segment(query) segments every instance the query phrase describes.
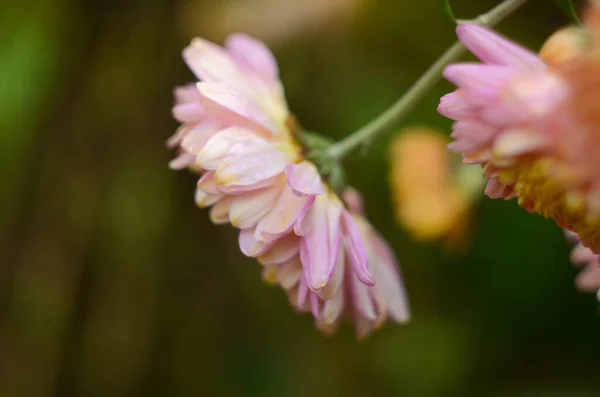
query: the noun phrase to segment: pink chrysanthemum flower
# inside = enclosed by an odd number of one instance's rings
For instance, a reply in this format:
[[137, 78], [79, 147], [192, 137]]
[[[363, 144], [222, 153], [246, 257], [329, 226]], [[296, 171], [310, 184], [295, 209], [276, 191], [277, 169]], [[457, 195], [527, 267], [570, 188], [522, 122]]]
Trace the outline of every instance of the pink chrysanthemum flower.
[[354, 318], [359, 336], [365, 336], [388, 316], [396, 322], [406, 322], [409, 315], [402, 281], [394, 268], [396, 264], [391, 251], [358, 213], [342, 203], [340, 199], [322, 180], [315, 165], [303, 158], [303, 151], [294, 138], [298, 127], [286, 104], [275, 58], [263, 44], [245, 35], [235, 34], [228, 37], [224, 48], [196, 38], [182, 53], [187, 64], [202, 82], [176, 89], [173, 115], [182, 125], [169, 142], [170, 147], [179, 147], [179, 155], [169, 165], [176, 169], [188, 167], [202, 174], [196, 189], [196, 203], [202, 207], [212, 206], [210, 216], [214, 223], [229, 223], [240, 229], [239, 244], [244, 255], [257, 258], [264, 266], [263, 274], [266, 281], [280, 284], [287, 291], [294, 306], [301, 311], [311, 310], [320, 329], [329, 332], [335, 330], [344, 313]]
[[455, 64], [447, 67], [443, 75], [458, 86], [458, 90], [442, 98], [439, 108], [440, 113], [455, 120], [452, 136], [455, 140], [448, 148], [462, 154], [465, 162], [481, 164], [484, 168], [484, 175], [490, 179], [485, 192], [491, 197], [518, 198], [519, 204], [528, 210], [555, 220], [560, 226], [577, 233], [583, 244], [600, 254], [600, 164], [598, 155], [600, 145], [600, 4], [593, 2], [586, 16], [586, 28], [560, 32], [562, 37], [553, 37], [542, 51], [542, 58], [483, 27], [471, 24], [460, 25], [457, 29], [460, 40], [484, 63], [480, 64]]

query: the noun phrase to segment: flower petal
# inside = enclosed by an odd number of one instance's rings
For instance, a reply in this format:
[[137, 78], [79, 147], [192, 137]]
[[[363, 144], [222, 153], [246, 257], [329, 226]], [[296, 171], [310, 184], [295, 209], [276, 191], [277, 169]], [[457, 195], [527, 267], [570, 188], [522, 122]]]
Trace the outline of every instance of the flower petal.
[[207, 172], [198, 180], [197, 185], [197, 189], [202, 191], [207, 194], [214, 195], [218, 195], [221, 193], [217, 189], [215, 180], [214, 179], [214, 172]]
[[521, 155], [542, 149], [548, 144], [548, 140], [544, 137], [532, 130], [524, 129], [514, 129], [516, 130], [505, 131], [495, 140], [493, 150], [493, 155], [500, 157], [512, 157]]
[[387, 313], [397, 322], [403, 323], [408, 321], [410, 317], [410, 311], [407, 294], [404, 285], [397, 260], [392, 250], [382, 237], [372, 230], [371, 244], [373, 245], [374, 253], [377, 259], [378, 265], [373, 267], [378, 271], [374, 275], [376, 283], [376, 288], [380, 290], [386, 302]]
[[203, 97], [202, 104], [207, 114], [212, 118], [226, 124], [244, 126], [254, 129], [262, 135], [269, 137], [274, 133], [280, 131], [278, 125], [271, 117], [268, 111], [257, 101], [241, 91], [223, 84], [211, 83], [198, 83], [197, 87]]
[[444, 95], [440, 100], [440, 104], [438, 106], [437, 111], [444, 116], [451, 119], [456, 120], [464, 120], [469, 119], [474, 117], [475, 113], [474, 108], [467, 103], [460, 95], [459, 97], [458, 90], [454, 92], [449, 94]]
[[469, 105], [483, 105], [488, 103], [490, 99], [496, 99], [499, 90], [504, 87], [509, 78], [515, 73], [511, 67], [498, 65], [488, 65], [476, 63], [456, 63], [446, 67], [443, 73], [444, 77], [465, 91], [464, 101], [468, 101]]
[[286, 290], [291, 288], [298, 284], [299, 280], [303, 277], [302, 267], [301, 266], [300, 259], [296, 256], [287, 262], [279, 266], [278, 272], [277, 279], [282, 288], [286, 289]]
[[270, 247], [271, 243], [260, 242], [255, 239], [255, 231], [253, 227], [248, 229], [241, 229], [239, 236], [239, 243], [240, 249], [245, 256], [252, 257], [256, 257], [260, 255], [266, 251]]
[[310, 211], [314, 214], [310, 216], [314, 223], [307, 235], [303, 237], [300, 247], [300, 256], [308, 286], [313, 291], [320, 291], [329, 281], [336, 263], [341, 236], [340, 227], [341, 205], [339, 205], [324, 195], [316, 196], [316, 200]]
[[221, 193], [229, 195], [237, 195], [251, 192], [256, 190], [265, 188], [277, 184], [280, 179], [278, 175], [262, 180], [253, 184], [245, 185], [217, 185], [217, 190]]
[[325, 301], [322, 313], [321, 319], [323, 323], [328, 325], [332, 325], [337, 322], [343, 313], [345, 307], [344, 304], [344, 296], [343, 291], [339, 290], [331, 298]]
[[461, 42], [475, 55], [482, 61], [489, 64], [505, 65], [524, 70], [537, 70], [544, 69], [545, 65], [536, 54], [516, 44], [504, 37], [487, 28], [477, 24], [466, 23], [468, 24], [459, 24], [456, 29], [457, 34]]
[[375, 287], [368, 286], [361, 281], [353, 274], [349, 273], [348, 277], [350, 284], [352, 298], [354, 307], [358, 315], [364, 317], [370, 321], [375, 321], [378, 317], [378, 313], [376, 312], [376, 308], [371, 295], [370, 289]]
[[254, 227], [274, 206], [281, 191], [281, 186], [274, 185], [269, 187], [248, 192], [234, 197], [230, 210], [230, 220], [233, 226], [244, 229]]
[[221, 163], [236, 144], [246, 141], [263, 141], [250, 130], [238, 127], [231, 127], [220, 131], [213, 135], [205, 144], [202, 149], [198, 154], [195, 161], [197, 165], [208, 170], [216, 170]]
[[256, 228], [256, 237], [260, 240], [269, 241], [291, 230], [298, 218], [307, 208], [311, 206], [314, 200], [314, 196], [307, 196], [299, 197], [294, 194], [290, 187], [286, 184], [283, 188], [281, 193], [275, 205], [269, 213], [261, 219]]
[[368, 266], [368, 259], [367, 249], [359, 229], [352, 216], [348, 211], [344, 210], [342, 213], [342, 219], [347, 245], [347, 251], [349, 255], [349, 260], [355, 274], [359, 279], [359, 280], [368, 285], [374, 285], [375, 283], [372, 276], [369, 271]]
[[278, 265], [287, 262], [297, 254], [299, 249], [300, 238], [292, 233], [290, 233], [276, 242], [264, 253], [258, 257], [259, 262], [264, 265]]
[[[271, 145], [264, 145], [248, 152], [237, 155], [232, 155], [220, 165], [215, 174], [215, 179], [217, 184], [227, 186], [233, 185], [238, 186], [252, 185], [272, 177], [283, 172], [287, 162], [286, 156]], [[238, 146], [245, 142], [236, 144]], [[232, 150], [234, 152], [235, 146]]]
[[296, 299], [295, 298], [295, 303], [297, 310], [302, 311], [300, 312], [307, 311], [309, 306], [308, 303], [309, 289], [307, 284], [304, 279], [300, 279], [299, 281]]
[[222, 47], [200, 38], [194, 38], [189, 46], [184, 49], [182, 54], [185, 61], [190, 68], [200, 80], [208, 82], [235, 84], [243, 83], [243, 79], [238, 68], [231, 55], [226, 52]]
[[180, 145], [182, 149], [191, 154], [197, 155], [202, 150], [204, 146], [219, 129], [219, 125], [209, 122], [205, 122], [198, 124], [188, 130], [186, 134], [181, 141]]
[[340, 244], [337, 260], [331, 277], [327, 283], [318, 293], [319, 297], [324, 300], [328, 300], [332, 298], [339, 290], [344, 280], [344, 276], [346, 265], [346, 259], [345, 248]]
[[200, 102], [193, 102], [191, 103], [183, 103], [174, 105], [172, 109], [172, 114], [175, 119], [181, 123], [192, 124], [198, 123], [205, 119], [206, 115], [202, 106]]
[[287, 165], [285, 169], [285, 173], [288, 183], [296, 195], [317, 195], [325, 193], [325, 189], [321, 181], [321, 178], [315, 165], [307, 161], [304, 161], [300, 163], [292, 163]]
[[351, 213], [358, 214], [364, 216], [365, 214], [363, 199], [356, 189], [352, 188], [353, 187], [349, 187], [344, 190], [343, 195], [343, 199], [347, 207]]
[[232, 198], [230, 197], [225, 197], [220, 200], [211, 208], [210, 213], [210, 218], [213, 223], [218, 224], [224, 224], [229, 222], [229, 209], [231, 204]]
[[277, 276], [278, 266], [276, 265], [265, 265], [263, 268], [262, 274], [262, 278], [265, 283], [272, 285], [276, 285], [277, 283]]
[[268, 82], [278, 82], [278, 68], [277, 63], [270, 50], [261, 42], [243, 33], [233, 33], [228, 36], [225, 43], [226, 48], [233, 57], [247, 65], [260, 74], [263, 79]]
[[207, 207], [212, 205], [222, 198], [221, 194], [215, 195], [207, 194], [207, 193], [199, 189], [197, 189], [195, 193], [195, 203], [201, 208]]
[[514, 76], [510, 79], [501, 96], [502, 104], [510, 109], [514, 112], [520, 114], [523, 119], [541, 118], [552, 114], [559, 108], [568, 94], [568, 87], [561, 77], [549, 72], [545, 71], [538, 73], [522, 73]]
[[195, 156], [191, 154], [184, 152], [180, 154], [174, 159], [169, 162], [169, 168], [173, 169], [174, 170], [179, 170], [185, 168], [193, 162], [195, 158]]

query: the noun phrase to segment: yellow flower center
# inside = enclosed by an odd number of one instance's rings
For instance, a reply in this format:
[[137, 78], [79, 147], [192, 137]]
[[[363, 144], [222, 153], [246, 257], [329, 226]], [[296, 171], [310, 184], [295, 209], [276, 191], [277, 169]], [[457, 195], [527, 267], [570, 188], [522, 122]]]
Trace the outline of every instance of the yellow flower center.
[[518, 198], [518, 204], [531, 212], [537, 213], [547, 218], [553, 219], [557, 224], [566, 229], [576, 232], [584, 244], [595, 252], [600, 252], [600, 217], [588, 213], [583, 193], [565, 189], [563, 184], [557, 178], [559, 167], [553, 158], [548, 157], [538, 159], [529, 163], [523, 163], [500, 172], [500, 182], [514, 181], [514, 190]]

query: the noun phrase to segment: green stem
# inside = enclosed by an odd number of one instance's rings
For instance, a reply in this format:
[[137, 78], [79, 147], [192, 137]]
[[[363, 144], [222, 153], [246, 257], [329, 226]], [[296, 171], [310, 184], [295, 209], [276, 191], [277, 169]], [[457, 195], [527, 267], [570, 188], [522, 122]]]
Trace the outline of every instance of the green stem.
[[[449, 48], [405, 93], [399, 100], [378, 117], [348, 136], [330, 146], [328, 150], [328, 157], [337, 160], [341, 159], [353, 150], [389, 129], [405, 116], [418, 102], [440, 79], [443, 69], [450, 63], [458, 59], [466, 50], [459, 40]], [[493, 9], [469, 22], [487, 26], [493, 26], [524, 4], [528, 0], [505, 0]]]

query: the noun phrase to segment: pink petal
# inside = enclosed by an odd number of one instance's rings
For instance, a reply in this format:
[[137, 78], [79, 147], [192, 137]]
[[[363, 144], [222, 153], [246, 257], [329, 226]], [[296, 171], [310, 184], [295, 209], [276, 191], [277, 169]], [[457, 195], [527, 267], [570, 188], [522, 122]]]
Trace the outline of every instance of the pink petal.
[[233, 226], [244, 229], [254, 227], [274, 206], [281, 192], [281, 186], [277, 185], [244, 193], [234, 197], [230, 210], [230, 220]]
[[288, 185], [285, 185], [275, 205], [269, 213], [261, 219], [256, 228], [257, 239], [268, 241], [290, 231], [301, 214], [306, 212], [307, 208], [311, 206], [314, 201], [314, 196], [306, 196], [300, 197], [296, 196]]
[[494, 143], [493, 151], [496, 156], [503, 157], [512, 157], [522, 155], [533, 151], [537, 151], [543, 149], [548, 144], [548, 140], [534, 131], [527, 129], [516, 129], [504, 132], [498, 137]]
[[347, 247], [347, 251], [349, 255], [349, 261], [353, 268], [355, 274], [359, 279], [359, 280], [368, 285], [374, 285], [375, 283], [372, 276], [369, 271], [368, 266], [368, 258], [367, 249], [364, 242], [363, 237], [351, 214], [345, 210], [342, 213], [342, 220], [346, 237]]
[[262, 265], [278, 265], [290, 261], [298, 252], [299, 248], [300, 238], [293, 234], [289, 234], [280, 239], [269, 248], [270, 249], [257, 258]]
[[437, 111], [444, 116], [451, 119], [456, 120], [464, 120], [472, 118], [476, 115], [475, 114], [473, 107], [466, 103], [463, 98], [456, 92], [444, 95], [441, 99]]
[[181, 125], [172, 136], [168, 139], [166, 143], [167, 147], [172, 148], [173, 148], [179, 145], [181, 141], [187, 134], [190, 129], [190, 127], [186, 125]]
[[197, 189], [202, 191], [207, 194], [214, 195], [218, 195], [221, 193], [217, 189], [215, 180], [214, 179], [214, 172], [207, 172], [201, 177], [197, 183]]
[[484, 193], [489, 197], [494, 199], [503, 197], [504, 193], [504, 185], [503, 185], [499, 182], [497, 178], [493, 178], [488, 180]]
[[216, 171], [215, 178], [217, 184], [227, 186], [241, 186], [252, 185], [272, 177], [283, 172], [287, 162], [286, 155], [270, 145], [259, 146], [256, 150], [250, 150], [245, 153], [237, 155], [232, 155], [222, 163]]
[[194, 103], [187, 103], [177, 104], [173, 106], [172, 110], [172, 114], [175, 119], [180, 123], [193, 124], [203, 121], [206, 117], [204, 110], [200, 102]]
[[303, 275], [301, 264], [299, 258], [296, 256], [287, 262], [279, 266], [277, 278], [279, 284], [285, 289], [289, 289], [293, 287], [298, 284]]
[[349, 187], [344, 190], [343, 195], [343, 199], [350, 212], [355, 214], [364, 215], [365, 213], [363, 200], [361, 196], [356, 189], [352, 188], [353, 187]]
[[277, 276], [278, 266], [276, 265], [265, 265], [263, 268], [262, 274], [262, 278], [265, 283], [272, 285], [276, 285], [277, 283]]
[[202, 149], [198, 154], [195, 160], [196, 164], [207, 170], [216, 170], [235, 145], [241, 142], [248, 141], [262, 141], [262, 139], [258, 137], [250, 130], [238, 127], [231, 127], [220, 131], [213, 135], [205, 144]]
[[446, 67], [443, 73], [444, 77], [465, 91], [465, 99], [470, 105], [487, 104], [489, 99], [495, 99], [500, 89], [504, 87], [509, 78], [514, 74], [514, 70], [508, 66], [492, 65], [488, 65], [476, 63], [456, 63]]
[[304, 271], [306, 280], [310, 289], [314, 291], [319, 291], [327, 284], [332, 274], [336, 263], [341, 236], [340, 227], [341, 206], [331, 200], [324, 195], [316, 196], [316, 200], [310, 211], [315, 213], [311, 217], [314, 223], [307, 235], [303, 237], [300, 247], [300, 256]]
[[228, 195], [236, 195], [248, 193], [257, 190], [269, 187], [276, 184], [282, 179], [277, 175], [252, 184], [246, 185], [217, 185], [217, 190], [221, 193]]
[[321, 181], [321, 178], [315, 165], [307, 161], [304, 161], [300, 163], [292, 163], [287, 165], [285, 169], [285, 173], [288, 183], [296, 195], [300, 196], [303, 195], [317, 195], [325, 193], [325, 189]]
[[169, 168], [176, 170], [179, 170], [185, 168], [194, 161], [195, 157], [194, 155], [187, 153], [182, 153], [177, 157], [169, 162]]
[[520, 112], [517, 112], [500, 103], [492, 103], [491, 106], [487, 106], [480, 110], [478, 119], [484, 123], [497, 127], [511, 126], [526, 120]]
[[194, 102], [200, 102], [201, 96], [198, 90], [197, 91], [196, 83], [191, 83], [184, 86], [179, 87], [175, 88], [174, 92], [175, 100], [176, 104], [180, 104]]
[[309, 289], [305, 280], [304, 279], [300, 279], [298, 286], [296, 301], [296, 306], [297, 310], [302, 311], [308, 311], [308, 303]]
[[260, 242], [255, 239], [255, 231], [253, 227], [248, 229], [241, 229], [239, 236], [239, 243], [240, 249], [244, 255], [251, 257], [256, 257], [260, 255], [266, 251], [271, 245], [271, 243]]
[[218, 224], [224, 224], [229, 222], [229, 210], [231, 203], [231, 197], [225, 197], [217, 202], [210, 210], [210, 218], [213, 223]]
[[597, 256], [588, 248], [582, 245], [583, 244], [578, 244], [572, 251], [570, 257], [571, 261], [575, 264], [586, 264], [591, 261], [596, 260]]
[[205, 40], [199, 38], [195, 38], [188, 47], [185, 48], [182, 54], [185, 61], [190, 68], [199, 79], [208, 82], [235, 84], [240, 83], [240, 72], [232, 57], [221, 47]]
[[197, 87], [202, 95], [203, 99], [202, 104], [207, 114], [212, 118], [226, 124], [244, 126], [255, 130], [260, 134], [266, 137], [270, 137], [274, 133], [279, 131], [278, 125], [271, 117], [267, 109], [254, 99], [241, 91], [223, 84], [209, 83], [198, 83]]
[[311, 294], [310, 295], [310, 305], [311, 311], [313, 315], [317, 321], [320, 320], [322, 312], [323, 305], [319, 298], [317, 294], [313, 293]]
[[278, 69], [277, 62], [268, 48], [261, 42], [243, 33], [235, 33], [228, 36], [226, 40], [225, 45], [229, 52], [237, 59], [249, 66], [262, 76], [267, 81], [278, 81]]
[[318, 293], [320, 298], [324, 300], [331, 299], [339, 290], [344, 280], [344, 276], [346, 265], [346, 256], [344, 247], [340, 243], [337, 260], [332, 274], [330, 279], [325, 286]]
[[410, 317], [410, 310], [407, 295], [401, 275], [398, 263], [393, 251], [381, 236], [373, 232], [371, 239], [378, 264], [376, 268], [378, 271], [375, 277], [376, 282], [376, 286], [382, 293], [386, 302], [387, 311], [393, 319], [397, 322], [403, 323], [408, 321]]
[[203, 191], [199, 189], [197, 189], [195, 193], [195, 203], [201, 208], [207, 207], [212, 205], [222, 198], [222, 196], [220, 195], [214, 195], [208, 194]]
[[197, 155], [202, 149], [209, 139], [219, 130], [219, 126], [213, 123], [208, 122], [204, 122], [194, 126], [188, 130], [186, 135], [183, 138], [180, 145], [182, 149], [191, 154]]
[[593, 261], [588, 265], [580, 272], [576, 278], [576, 284], [579, 289], [583, 291], [590, 292], [596, 291], [600, 289], [600, 263], [597, 261]]
[[368, 286], [358, 279], [354, 274], [350, 273], [348, 276], [351, 290], [351, 295], [353, 302], [353, 306], [360, 316], [364, 317], [370, 321], [374, 321], [378, 318], [378, 314], [370, 293], [370, 289], [375, 287]]
[[464, 139], [476, 142], [477, 143], [485, 143], [493, 139], [498, 132], [498, 129], [478, 121], [457, 121], [453, 125], [451, 137], [455, 139]]
[[539, 73], [525, 73], [517, 75], [510, 79], [501, 98], [503, 104], [515, 112], [521, 114], [524, 119], [539, 118], [551, 115], [563, 102], [568, 94], [568, 88], [565, 82], [555, 74], [544, 71]]
[[459, 24], [456, 29], [457, 34], [461, 42], [475, 55], [483, 62], [491, 64], [505, 65], [524, 70], [537, 70], [545, 68], [544, 63], [540, 60], [536, 54], [516, 44], [504, 37], [483, 26], [467, 23], [469, 24]]
[[321, 319], [324, 324], [331, 325], [337, 322], [343, 313], [345, 308], [344, 303], [344, 294], [342, 290], [338, 290], [332, 297], [324, 302], [324, 306], [322, 312]]

